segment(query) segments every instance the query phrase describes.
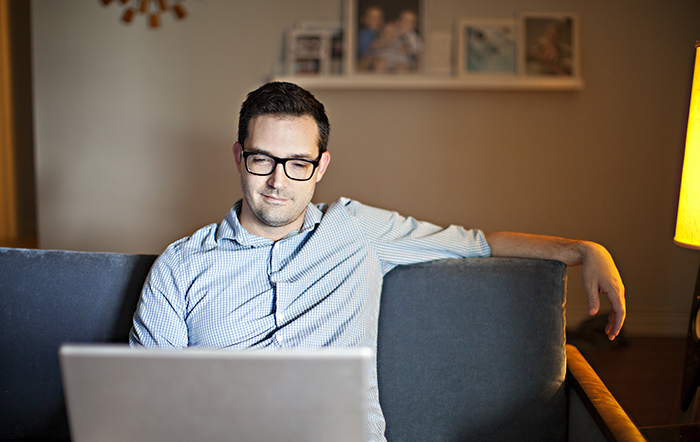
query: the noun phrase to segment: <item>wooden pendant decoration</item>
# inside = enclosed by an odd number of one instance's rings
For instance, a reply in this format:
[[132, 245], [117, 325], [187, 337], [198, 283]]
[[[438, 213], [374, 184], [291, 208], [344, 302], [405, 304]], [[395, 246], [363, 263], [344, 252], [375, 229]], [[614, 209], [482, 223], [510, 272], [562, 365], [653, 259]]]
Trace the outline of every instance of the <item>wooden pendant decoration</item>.
[[[172, 1], [166, 0], [119, 0], [115, 2], [120, 4], [125, 8], [120, 20], [126, 24], [130, 24], [137, 15], [149, 15], [148, 24], [149, 28], [154, 29], [159, 27], [161, 22], [160, 15], [170, 10], [177, 20], [184, 19], [187, 15], [187, 11], [182, 4], [183, 0], [176, 0]], [[101, 3], [106, 6], [114, 2], [114, 0], [100, 0]]]

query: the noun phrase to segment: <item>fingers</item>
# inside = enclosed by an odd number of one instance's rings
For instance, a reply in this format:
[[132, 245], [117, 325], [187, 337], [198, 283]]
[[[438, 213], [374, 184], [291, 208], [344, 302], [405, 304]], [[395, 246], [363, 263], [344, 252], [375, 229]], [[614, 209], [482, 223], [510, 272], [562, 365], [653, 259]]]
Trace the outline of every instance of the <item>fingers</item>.
[[605, 328], [605, 332], [608, 337], [610, 338], [611, 331], [613, 328], [615, 315], [612, 311], [608, 316], [608, 322]]
[[600, 295], [605, 294], [610, 302], [612, 310], [608, 317], [608, 322], [605, 329], [605, 333], [609, 340], [614, 340], [619, 334], [624, 323], [626, 315], [626, 310], [624, 294], [624, 287], [619, 279], [614, 280], [613, 283], [602, 284], [598, 282], [594, 279], [590, 284], [586, 284], [586, 289], [588, 297], [588, 307], [590, 316], [594, 316], [599, 313], [601, 306]]
[[612, 309], [608, 316], [608, 321], [605, 332], [609, 340], [614, 340], [619, 334], [623, 326], [626, 315], [626, 310], [624, 300], [624, 290], [620, 291], [616, 291], [614, 294], [607, 293]]
[[615, 312], [611, 312], [608, 317], [608, 323], [606, 327], [605, 332], [609, 340], [613, 340], [617, 337], [621, 330], [624, 319], [624, 316], [620, 315]]
[[[605, 333], [610, 341], [614, 340], [619, 334], [623, 325], [625, 317], [624, 307], [621, 311], [613, 306], [613, 310], [608, 316], [608, 322], [605, 328]], [[598, 296], [589, 297], [589, 315], [594, 316], [599, 313], [600, 305], [600, 301]]]
[[608, 339], [613, 340], [620, 332], [625, 320], [626, 316], [625, 287], [618, 278], [616, 285], [606, 291], [607, 296], [612, 308], [612, 312], [609, 314], [608, 321], [608, 327], [606, 330], [606, 334], [608, 335]]
[[590, 316], [594, 316], [599, 313], [600, 305], [600, 300], [599, 295], [597, 290], [587, 289], [588, 295], [588, 308]]
[[626, 309], [624, 301], [624, 297], [616, 298], [622, 302], [615, 302], [611, 299], [612, 308], [612, 312], [608, 315], [608, 325], [606, 328], [606, 333], [609, 340], [613, 340], [617, 337], [621, 330], [625, 320], [626, 316]]

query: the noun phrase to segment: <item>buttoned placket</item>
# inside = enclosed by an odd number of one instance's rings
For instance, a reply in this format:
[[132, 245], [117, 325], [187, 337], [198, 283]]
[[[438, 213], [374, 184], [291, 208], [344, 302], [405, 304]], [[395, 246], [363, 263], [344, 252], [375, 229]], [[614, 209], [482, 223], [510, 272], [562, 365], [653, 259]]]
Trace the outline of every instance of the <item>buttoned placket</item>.
[[280, 329], [284, 318], [283, 309], [284, 311], [283, 290], [284, 283], [278, 279], [280, 275], [280, 268], [283, 257], [281, 255], [281, 246], [279, 241], [273, 244], [271, 248], [270, 255], [269, 271], [270, 283], [273, 291], [273, 295], [275, 324], [277, 329], [274, 335], [274, 339], [277, 345], [282, 345], [284, 338], [282, 329]]

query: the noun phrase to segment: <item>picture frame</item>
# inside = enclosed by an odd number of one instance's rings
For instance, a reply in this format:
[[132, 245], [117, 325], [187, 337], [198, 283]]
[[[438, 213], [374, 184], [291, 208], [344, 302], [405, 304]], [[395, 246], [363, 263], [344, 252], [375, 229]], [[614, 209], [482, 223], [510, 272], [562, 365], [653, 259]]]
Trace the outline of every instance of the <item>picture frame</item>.
[[519, 61], [520, 74], [528, 76], [558, 78], [576, 78], [580, 76], [580, 56], [577, 15], [573, 13], [521, 13], [519, 21], [520, 34]]
[[516, 75], [518, 71], [518, 34], [516, 30], [516, 19], [472, 19], [464, 18], [457, 21], [455, 35], [456, 47], [456, 72], [458, 76], [479, 75]]
[[327, 31], [330, 36], [330, 58], [329, 75], [342, 75], [344, 67], [344, 47], [345, 43], [343, 37], [343, 26], [340, 20], [334, 21], [315, 21], [303, 20], [296, 27], [297, 29], [312, 30], [320, 30]]
[[330, 71], [331, 55], [331, 35], [328, 30], [320, 29], [299, 29], [295, 28], [288, 32], [286, 56], [286, 70], [288, 75], [297, 76], [319, 76], [328, 75]]
[[412, 74], [425, 73], [425, 44], [427, 32], [426, 0], [345, 0], [344, 28], [345, 44], [345, 59], [346, 71], [352, 74], [381, 75]]

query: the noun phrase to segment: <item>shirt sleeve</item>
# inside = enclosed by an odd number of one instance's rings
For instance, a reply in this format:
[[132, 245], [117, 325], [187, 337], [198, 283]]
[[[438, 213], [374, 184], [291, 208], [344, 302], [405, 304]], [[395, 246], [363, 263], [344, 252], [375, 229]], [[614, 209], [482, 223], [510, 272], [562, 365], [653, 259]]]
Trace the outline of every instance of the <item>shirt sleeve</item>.
[[482, 231], [478, 229], [466, 229], [460, 226], [452, 225], [446, 228], [441, 227], [428, 222], [419, 221], [411, 217], [405, 217], [397, 213], [364, 205], [355, 201], [347, 200], [346, 207], [351, 214], [357, 221], [365, 234], [375, 247], [385, 272], [398, 265], [410, 264], [448, 258], [487, 257], [491, 255], [491, 250]]
[[183, 293], [178, 285], [177, 277], [178, 261], [178, 249], [171, 245], [155, 262], [145, 282], [133, 321], [133, 326], [130, 333], [130, 346], [135, 347], [168, 347], [183, 348], [188, 345], [188, 334], [185, 319], [185, 302]]

